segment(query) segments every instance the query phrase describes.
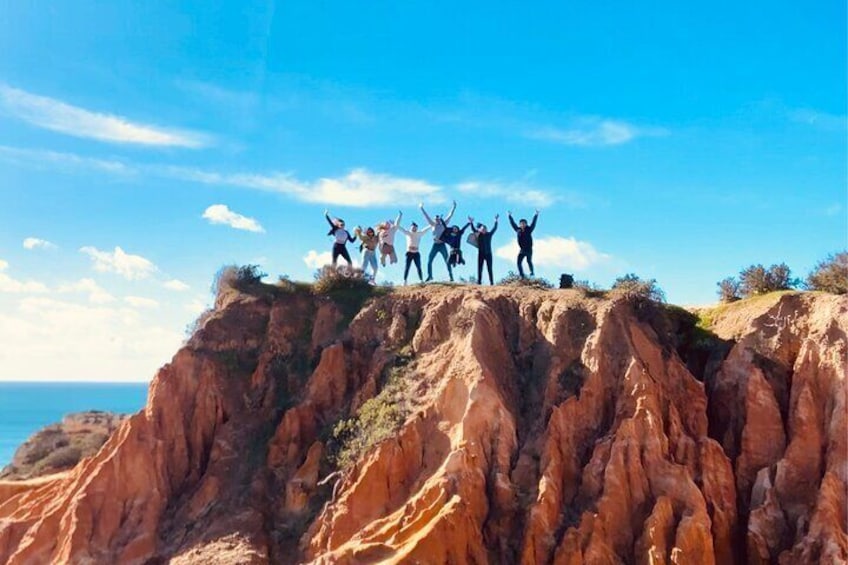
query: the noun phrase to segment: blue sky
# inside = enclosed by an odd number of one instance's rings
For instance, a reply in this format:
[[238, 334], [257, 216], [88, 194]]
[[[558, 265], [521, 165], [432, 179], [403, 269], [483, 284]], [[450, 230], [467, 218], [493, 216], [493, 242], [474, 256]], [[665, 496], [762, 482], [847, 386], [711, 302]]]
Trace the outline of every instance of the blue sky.
[[[846, 15], [844, 2], [720, 2], [707, 5], [586, 3], [440, 2], [228, 2], [139, 3], [138, 2], [6, 3], [0, 13], [0, 338], [0, 379], [144, 380], [175, 351], [187, 326], [209, 301], [211, 276], [223, 263], [260, 263], [267, 273], [308, 280], [329, 243], [321, 214], [326, 206], [353, 225], [374, 223], [403, 210], [407, 221], [418, 218], [419, 200], [435, 212], [458, 200], [458, 214], [486, 219], [512, 209], [519, 218], [542, 208], [536, 239], [537, 271], [550, 279], [565, 271], [605, 285], [627, 271], [658, 280], [673, 303], [702, 304], [715, 301], [715, 282], [749, 264], [785, 261], [801, 277], [826, 254], [846, 248]], [[496, 235], [496, 277], [512, 269], [512, 235], [505, 228]], [[397, 266], [383, 277], [398, 282]]]

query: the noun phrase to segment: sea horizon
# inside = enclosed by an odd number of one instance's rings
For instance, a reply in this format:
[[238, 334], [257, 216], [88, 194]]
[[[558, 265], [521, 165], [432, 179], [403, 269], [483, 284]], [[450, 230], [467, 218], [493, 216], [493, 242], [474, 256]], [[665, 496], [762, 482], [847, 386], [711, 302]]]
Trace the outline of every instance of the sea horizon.
[[149, 381], [0, 381], [0, 469], [10, 463], [17, 448], [36, 432], [48, 425], [60, 422], [65, 415], [72, 413], [93, 410], [130, 414], [137, 412], [145, 406]]

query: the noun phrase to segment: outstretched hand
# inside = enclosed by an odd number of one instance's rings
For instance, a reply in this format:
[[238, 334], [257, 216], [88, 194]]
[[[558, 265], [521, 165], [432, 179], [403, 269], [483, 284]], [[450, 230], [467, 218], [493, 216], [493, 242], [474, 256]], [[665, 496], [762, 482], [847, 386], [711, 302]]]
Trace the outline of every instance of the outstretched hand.
[[420, 202], [419, 205], [419, 209], [423, 209], [424, 207], [424, 206], [423, 202]]
[[329, 215], [329, 211], [330, 210], [326, 209], [325, 208], [324, 215]]
[[535, 214], [538, 215], [539, 215], [540, 211], [538, 208], [535, 210]]
[[512, 217], [511, 216], [513, 215], [511, 210], [508, 211], [508, 216]]
[[496, 222], [499, 218], [499, 214], [496, 214], [494, 218], [495, 218], [495, 220]]

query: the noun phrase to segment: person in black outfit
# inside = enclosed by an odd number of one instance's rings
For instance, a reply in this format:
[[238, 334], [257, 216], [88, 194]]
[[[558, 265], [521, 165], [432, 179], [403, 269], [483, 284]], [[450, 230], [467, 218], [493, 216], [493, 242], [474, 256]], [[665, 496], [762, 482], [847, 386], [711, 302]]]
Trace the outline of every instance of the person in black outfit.
[[[492, 253], [492, 236], [497, 232], [499, 215], [495, 215], [493, 228], [490, 232], [485, 225], [481, 223], [477, 224], [476, 228], [472, 227], [477, 238], [478, 256], [478, 284], [482, 284], [482, 275], [484, 262], [486, 264], [490, 285], [494, 285], [493, 278], [492, 262], [493, 258]], [[469, 223], [473, 226], [474, 220], [469, 216]]]
[[441, 238], [450, 248], [448, 264], [450, 279], [453, 282], [452, 268], [458, 265], [464, 265], [465, 261], [462, 254], [461, 248], [462, 238], [466, 230], [472, 224], [468, 223], [461, 228], [455, 225], [449, 228], [445, 223], [444, 219], [439, 218], [438, 222], [440, 223], [443, 229], [443, 233]]
[[355, 238], [345, 229], [345, 224], [344, 220], [337, 218], [335, 220], [331, 219], [329, 212], [325, 209], [325, 217], [331, 228], [327, 235], [334, 237], [334, 243], [332, 251], [332, 263], [335, 268], [339, 256], [345, 259], [349, 267], [352, 267], [352, 261], [345, 244], [354, 242]]
[[533, 262], [532, 263], [533, 243], [532, 234], [536, 226], [539, 210], [537, 209], [533, 217], [532, 222], [528, 225], [526, 219], [521, 219], [517, 226], [514, 220], [511, 211], [507, 212], [510, 224], [517, 234], [518, 244], [520, 249], [517, 260], [517, 265], [520, 277], [525, 279], [525, 275], [522, 266], [522, 262], [525, 258], [529, 267], [531, 277], [535, 276]]

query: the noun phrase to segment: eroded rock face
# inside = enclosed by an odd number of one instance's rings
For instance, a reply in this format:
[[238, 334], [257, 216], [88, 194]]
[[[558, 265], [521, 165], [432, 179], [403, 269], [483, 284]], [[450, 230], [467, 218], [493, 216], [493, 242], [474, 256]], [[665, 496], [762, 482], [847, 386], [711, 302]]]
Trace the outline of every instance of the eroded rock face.
[[[728, 311], [714, 331], [733, 346], [706, 376], [692, 374], [657, 318], [661, 310], [619, 300], [588, 300], [575, 291], [430, 287], [397, 291], [367, 303], [349, 327], [340, 327], [341, 310], [330, 301], [303, 294], [228, 297], [153, 382], [147, 407], [124, 424], [98, 453], [64, 475], [41, 481], [0, 483], [0, 562], [191, 563], [415, 563], [644, 563], [840, 562], [846, 559], [846, 423], [845, 402], [847, 299], [815, 295], [787, 295], [760, 305], [751, 312]], [[382, 391], [389, 369], [402, 372], [413, 408], [394, 436], [373, 446], [347, 469], [334, 469], [332, 427]]]

